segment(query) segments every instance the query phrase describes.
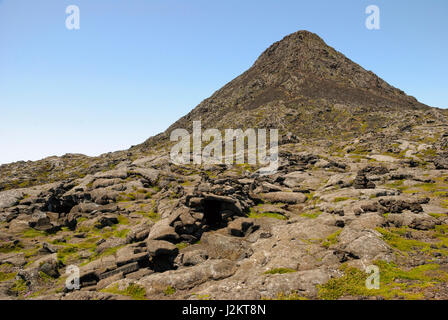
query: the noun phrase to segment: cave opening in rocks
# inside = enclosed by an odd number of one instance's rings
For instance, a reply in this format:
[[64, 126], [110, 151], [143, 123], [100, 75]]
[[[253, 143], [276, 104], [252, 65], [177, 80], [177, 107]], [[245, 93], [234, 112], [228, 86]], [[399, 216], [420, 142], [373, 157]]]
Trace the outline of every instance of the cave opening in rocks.
[[221, 212], [221, 202], [216, 200], [205, 200], [203, 205], [204, 209], [204, 217], [205, 223], [209, 226], [213, 228], [216, 228], [221, 226], [223, 222], [223, 220]]
[[163, 272], [175, 269], [174, 264], [175, 255], [167, 254], [162, 254], [151, 258], [150, 262], [148, 265], [150, 268], [156, 272]]
[[100, 280], [98, 276], [94, 273], [88, 273], [80, 277], [80, 283], [82, 287], [86, 287], [96, 285], [96, 283]]
[[62, 199], [55, 196], [51, 196], [47, 201], [46, 206], [47, 211], [49, 211], [59, 213], [68, 213], [77, 203], [72, 198]]

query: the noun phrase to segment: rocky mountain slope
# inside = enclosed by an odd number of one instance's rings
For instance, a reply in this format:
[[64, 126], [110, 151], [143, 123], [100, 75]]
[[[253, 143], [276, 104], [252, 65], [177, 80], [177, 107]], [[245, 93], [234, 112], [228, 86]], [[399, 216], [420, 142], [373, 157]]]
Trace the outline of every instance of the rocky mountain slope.
[[[309, 32], [301, 31], [290, 35], [268, 48], [257, 60], [251, 68], [216, 92], [184, 117], [175, 123], [164, 133], [157, 137], [166, 139], [174, 128], [190, 128], [193, 120], [201, 119], [204, 127], [221, 129], [230, 128], [278, 128], [284, 134], [289, 132], [302, 138], [333, 139], [340, 134], [344, 140], [365, 132], [373, 131], [378, 132], [382, 127], [392, 129], [412, 123], [424, 123], [426, 119], [419, 119], [420, 113], [415, 111], [426, 111], [430, 109], [402, 91], [391, 86], [371, 72], [366, 70], [329, 46], [318, 36]], [[147, 145], [152, 146], [154, 138], [147, 140]]]
[[[69, 155], [0, 166], [0, 299], [366, 299], [448, 299], [448, 124], [445, 111], [426, 106], [367, 71], [327, 45], [316, 35], [306, 31], [299, 31], [274, 44], [264, 52], [251, 68], [218, 91], [163, 133], [127, 150], [92, 158], [81, 155]], [[255, 165], [173, 165], [169, 157], [169, 133], [176, 128], [191, 128], [192, 120], [201, 120], [203, 128], [278, 128], [281, 134], [279, 171], [274, 175], [260, 176]], [[67, 268], [72, 265], [80, 267], [80, 291], [65, 288]], [[380, 289], [367, 289], [365, 268], [372, 265], [380, 268]]]

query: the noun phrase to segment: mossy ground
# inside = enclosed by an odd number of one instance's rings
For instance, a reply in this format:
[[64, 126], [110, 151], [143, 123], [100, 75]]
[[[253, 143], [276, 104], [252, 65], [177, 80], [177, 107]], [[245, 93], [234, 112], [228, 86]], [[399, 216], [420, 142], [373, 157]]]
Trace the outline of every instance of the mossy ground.
[[127, 288], [123, 290], [119, 290], [118, 285], [116, 285], [110, 288], [101, 290], [104, 292], [121, 295], [128, 296], [135, 300], [145, 300], [146, 298], [146, 289], [136, 284], [131, 283]]
[[448, 225], [437, 225], [434, 230], [425, 231], [419, 230], [414, 230], [407, 227], [397, 228], [391, 228], [387, 229], [383, 228], [377, 228], [376, 230], [381, 233], [385, 242], [389, 244], [392, 248], [396, 249], [398, 254], [405, 256], [416, 253], [425, 254], [427, 259], [439, 255], [444, 256], [448, 256]]
[[[119, 246], [107, 249], [101, 252], [97, 252], [97, 244], [101, 239], [106, 240], [110, 238], [125, 238], [131, 229], [124, 227], [130, 224], [129, 218], [119, 215], [118, 218], [118, 224], [106, 228], [100, 229], [94, 227], [80, 227], [76, 230], [79, 232], [83, 232], [85, 237], [83, 241], [74, 241], [75, 239], [70, 236], [65, 237], [66, 242], [52, 241], [52, 244], [59, 246], [57, 256], [60, 262], [65, 265], [77, 262], [83, 265], [104, 256], [115, 254], [118, 249], [123, 246]], [[83, 258], [84, 252], [88, 252], [88, 258]], [[84, 218], [82, 218], [77, 220], [82, 222]]]
[[169, 286], [164, 290], [164, 294], [167, 296], [168, 296], [172, 295], [176, 293], [176, 289], [171, 286]]
[[8, 242], [10, 243], [5, 243], [0, 245], [0, 253], [6, 253], [15, 252], [19, 252], [23, 247], [22, 243], [14, 243]]
[[326, 239], [322, 240], [321, 245], [325, 247], [325, 248], [329, 248], [332, 245], [336, 244], [339, 236], [342, 231], [342, 229], [341, 229], [328, 236]]
[[319, 211], [307, 212], [301, 213], [300, 216], [311, 219], [315, 219], [321, 215], [322, 213], [322, 211], [318, 210]]
[[257, 219], [265, 217], [278, 219], [281, 220], [287, 220], [288, 218], [282, 214], [270, 212], [258, 212], [251, 208], [249, 213], [248, 216], [249, 218], [253, 218]]
[[[342, 297], [381, 297], [385, 299], [402, 299], [413, 300], [426, 298], [425, 294], [439, 291], [440, 286], [446, 287], [448, 283], [448, 274], [446, 266], [441, 265], [441, 260], [436, 257], [448, 256], [448, 225], [437, 225], [434, 230], [423, 231], [411, 229], [407, 227], [397, 228], [376, 228], [381, 233], [384, 241], [394, 249], [397, 258], [397, 262], [376, 261], [372, 263], [380, 269], [380, 289], [368, 289], [366, 285], [367, 273], [362, 270], [345, 265], [344, 263], [340, 269], [342, 273], [341, 277], [332, 279], [324, 285], [319, 286], [318, 299], [338, 299]], [[425, 258], [425, 263], [415, 266], [413, 257]]]
[[156, 222], [160, 220], [161, 218], [160, 214], [157, 213], [153, 211], [136, 211], [135, 213], [147, 218], [149, 218], [151, 221]]
[[271, 269], [263, 273], [266, 274], [283, 274], [296, 272], [298, 271], [293, 269], [287, 268], [273, 268], [275, 269]]
[[345, 201], [350, 200], [352, 199], [349, 197], [337, 197], [332, 201], [336, 203]]
[[366, 285], [368, 274], [362, 270], [344, 265], [340, 268], [343, 273], [341, 277], [332, 279], [324, 285], [318, 286], [319, 290], [318, 297], [325, 300], [334, 300], [345, 296], [356, 297], [360, 297], [379, 296], [385, 299], [405, 299], [409, 300], [424, 299], [424, 293], [425, 289], [433, 287], [436, 283], [447, 283], [448, 279], [448, 273], [442, 270], [438, 264], [428, 264], [408, 269], [402, 269], [395, 264], [382, 261], [377, 261], [373, 263], [380, 268], [380, 289], [368, 289]]
[[176, 246], [179, 250], [181, 250], [189, 246], [191, 244], [184, 242], [179, 242], [181, 243], [177, 243]]
[[13, 267], [13, 266], [7, 263], [0, 265], [0, 282], [6, 281], [14, 279], [17, 274], [17, 272], [14, 272]]
[[9, 290], [11, 293], [20, 298], [21, 298], [29, 292], [29, 288], [25, 280], [21, 279], [18, 280], [17, 279]]

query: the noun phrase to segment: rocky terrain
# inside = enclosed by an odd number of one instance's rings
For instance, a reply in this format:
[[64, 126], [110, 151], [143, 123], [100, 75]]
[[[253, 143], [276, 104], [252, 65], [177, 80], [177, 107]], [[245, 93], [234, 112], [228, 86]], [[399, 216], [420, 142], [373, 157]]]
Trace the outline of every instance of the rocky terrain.
[[[0, 166], [0, 299], [381, 299], [448, 299], [448, 124], [446, 111], [426, 106], [367, 71], [324, 43], [316, 34], [299, 31], [274, 44], [264, 52], [251, 68], [211, 96], [163, 133], [129, 149], [92, 158], [74, 154]], [[173, 165], [169, 157], [169, 133], [176, 128], [191, 128], [192, 120], [202, 120], [202, 128], [278, 128], [281, 134], [279, 171], [266, 177], [258, 173], [259, 166], [241, 165]], [[372, 265], [380, 268], [380, 289], [367, 289], [365, 268]], [[72, 265], [79, 266], [81, 289], [66, 289], [67, 268]]]

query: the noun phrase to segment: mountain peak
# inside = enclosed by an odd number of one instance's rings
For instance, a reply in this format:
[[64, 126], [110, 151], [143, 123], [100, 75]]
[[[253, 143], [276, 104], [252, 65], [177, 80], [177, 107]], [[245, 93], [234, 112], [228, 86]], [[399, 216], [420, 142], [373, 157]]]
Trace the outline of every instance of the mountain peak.
[[[414, 98], [387, 83], [372, 72], [365, 69], [325, 43], [323, 39], [316, 34], [305, 30], [301, 30], [289, 35], [269, 46], [248, 70], [227, 84], [201, 103], [189, 113], [170, 126], [166, 132], [148, 140], [143, 146], [147, 147], [159, 139], [166, 140], [173, 129], [180, 128], [190, 128], [193, 120], [201, 120], [204, 128], [279, 128], [282, 133], [290, 132], [305, 137], [318, 137], [324, 129], [330, 137], [338, 137], [342, 135], [357, 136], [365, 122], [372, 131], [380, 130], [382, 126], [396, 123], [395, 113], [400, 116], [406, 113], [413, 119], [416, 110], [429, 110], [428, 106], [420, 103]], [[382, 116], [385, 112], [389, 114], [387, 119]], [[381, 119], [381, 121], [373, 121], [369, 119]], [[357, 113], [357, 117], [349, 116]]]
[[318, 48], [327, 47], [326, 43], [316, 34], [305, 30], [301, 30], [286, 36], [281, 40], [276, 42], [264, 51], [258, 59], [255, 64], [260, 64], [275, 57], [280, 58], [294, 57], [306, 50], [314, 50]]
[[281, 40], [273, 44], [262, 53], [247, 73], [252, 77], [268, 80], [270, 86], [280, 87], [289, 86], [294, 83], [295, 88], [300, 84], [302, 91], [306, 96], [307, 87], [313, 87], [313, 92], [320, 86], [322, 90], [327, 84], [331, 89], [332, 98], [328, 96], [325, 89], [311, 94], [313, 99], [326, 96], [335, 100], [341, 100], [337, 96], [348, 90], [360, 90], [384, 98], [415, 106], [422, 106], [415, 98], [407, 96], [403, 91], [391, 86], [372, 72], [365, 69], [325, 43], [323, 39], [316, 34], [305, 30], [300, 30], [285, 37]]

